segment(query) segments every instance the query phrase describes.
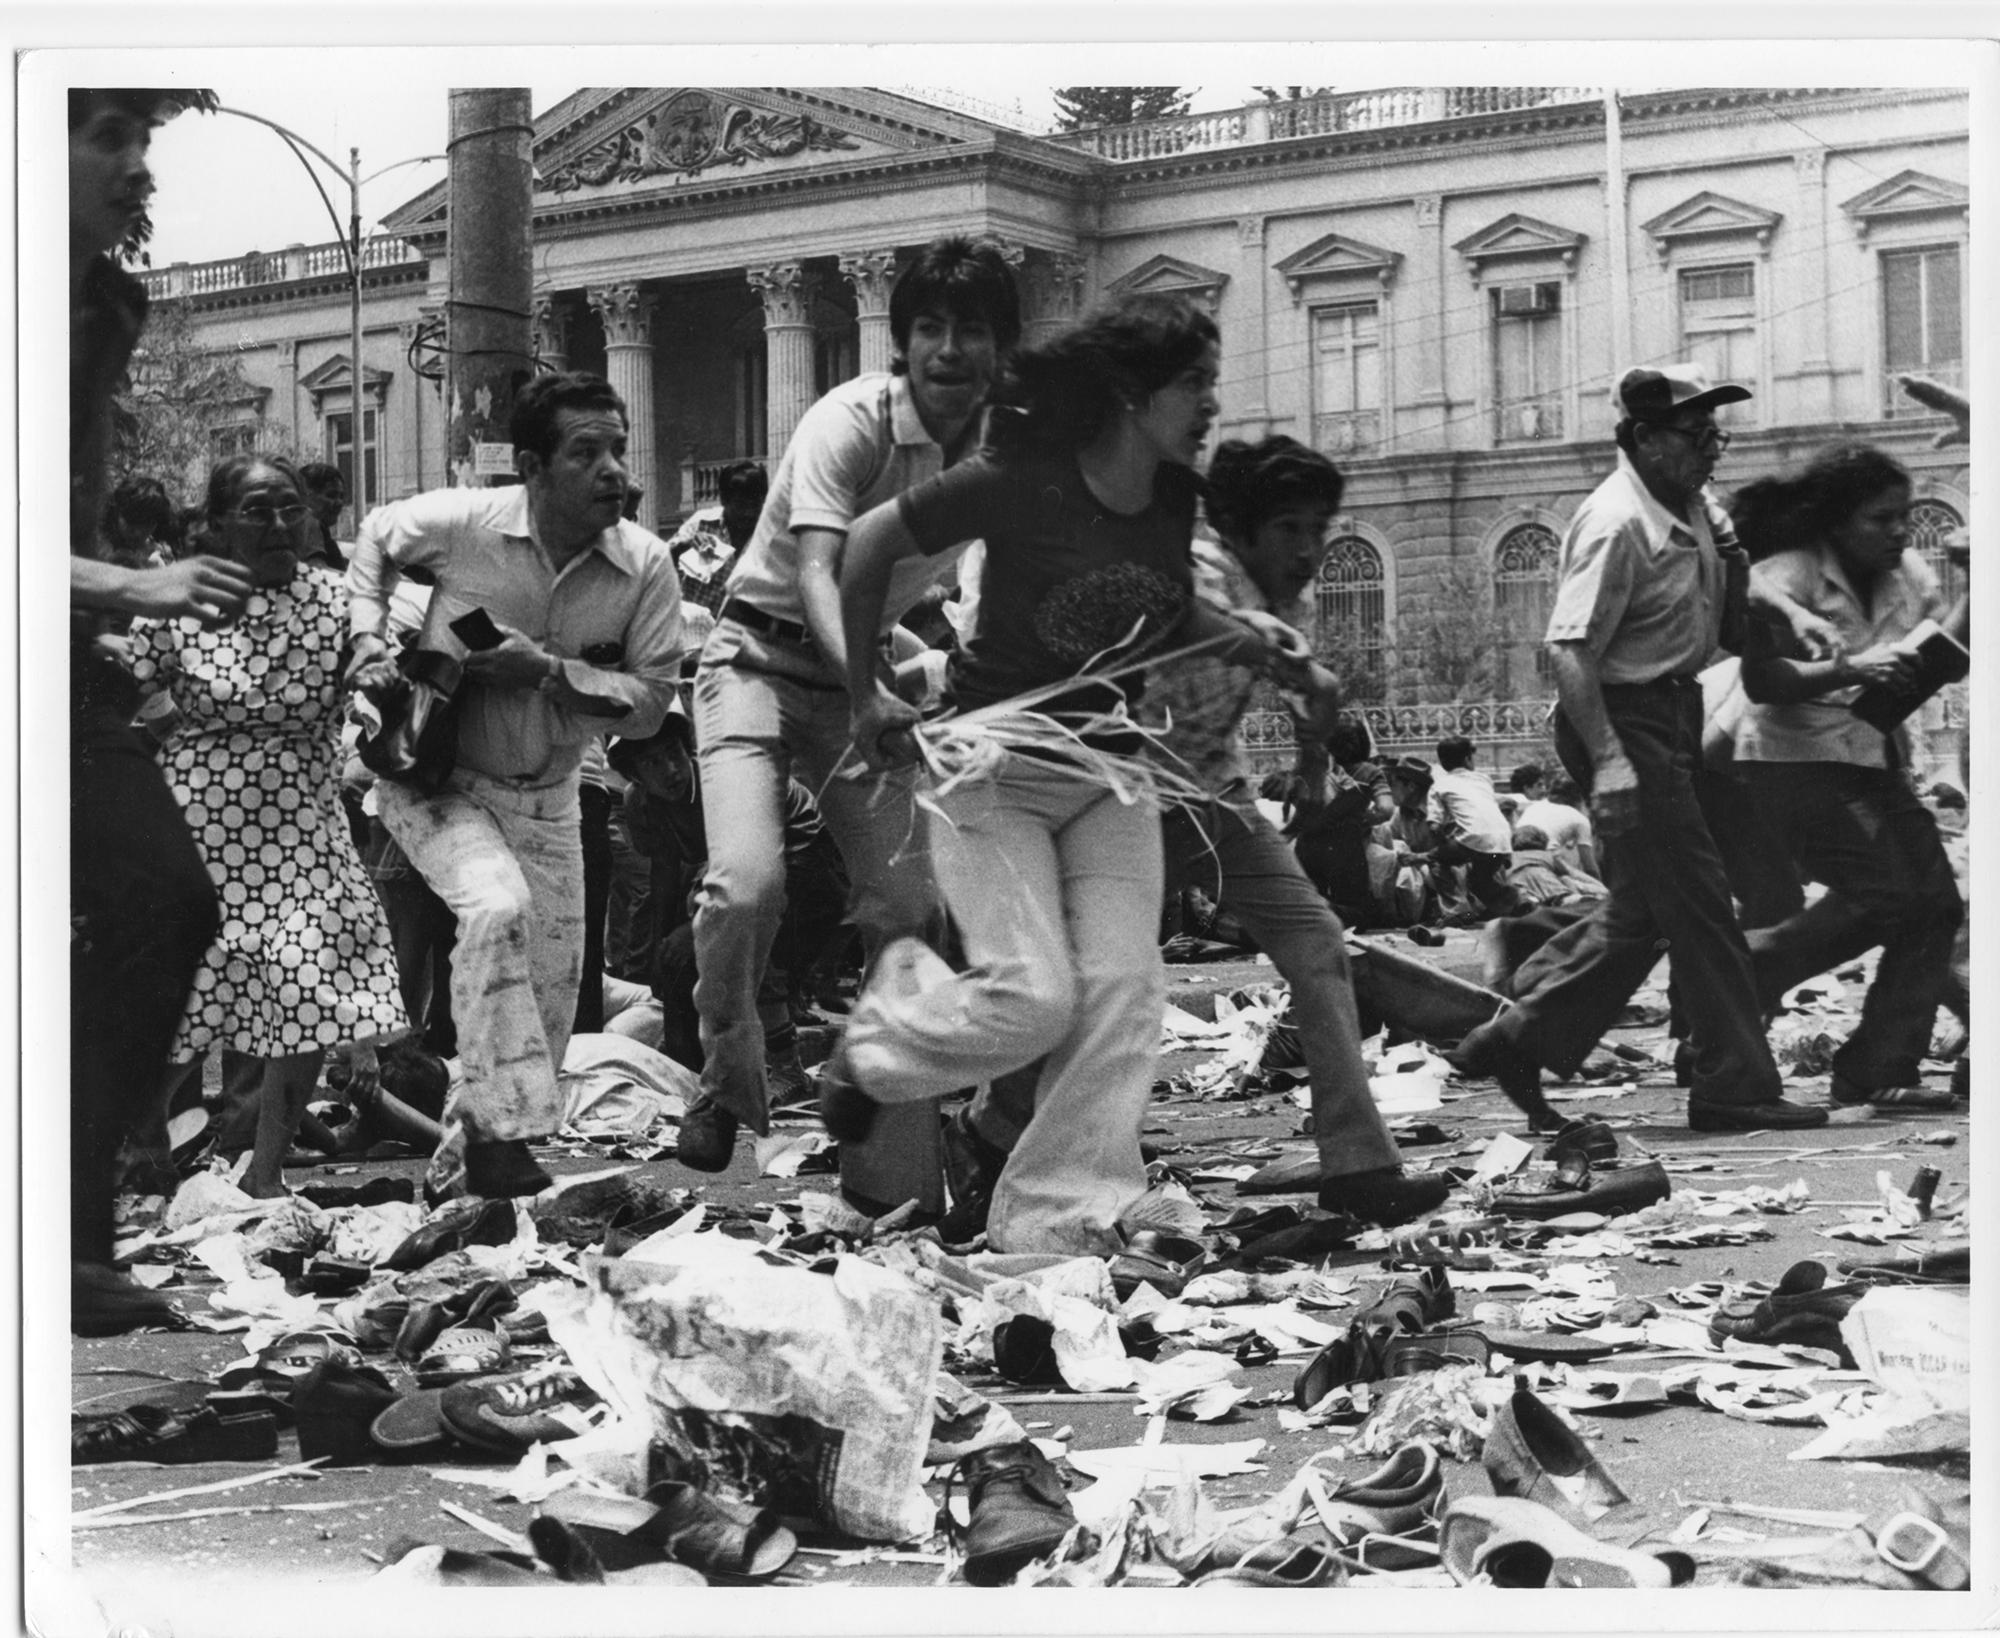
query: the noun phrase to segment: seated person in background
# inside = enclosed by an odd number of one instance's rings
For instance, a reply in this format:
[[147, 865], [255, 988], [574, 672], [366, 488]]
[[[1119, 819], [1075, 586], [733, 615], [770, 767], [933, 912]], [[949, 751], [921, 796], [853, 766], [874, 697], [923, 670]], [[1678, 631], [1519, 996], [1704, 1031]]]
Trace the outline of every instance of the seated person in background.
[[1428, 813], [1439, 835], [1438, 863], [1465, 869], [1467, 886], [1477, 919], [1513, 914], [1526, 906], [1508, 884], [1506, 873], [1511, 847], [1511, 831], [1488, 779], [1472, 767], [1476, 750], [1470, 740], [1457, 735], [1437, 745], [1438, 766], [1428, 800]]
[[1566, 863], [1594, 877], [1598, 870], [1592, 829], [1575, 782], [1564, 772], [1559, 771], [1543, 779], [1534, 790], [1522, 792], [1529, 799], [1514, 823], [1536, 828], [1545, 834], [1549, 848]]
[[299, 469], [306, 504], [311, 516], [310, 540], [304, 549], [305, 560], [323, 562], [330, 567], [344, 570], [347, 558], [338, 540], [339, 521], [349, 499], [346, 480], [338, 466], [324, 462], [303, 464]]
[[161, 482], [152, 476], [136, 475], [125, 478], [114, 488], [106, 504], [102, 527], [112, 561], [126, 568], [156, 568], [176, 561], [183, 536], [177, 509]]
[[666, 543], [680, 578], [684, 602], [715, 611], [720, 609], [727, 577], [737, 555], [754, 534], [769, 488], [769, 476], [761, 463], [741, 460], [725, 468], [718, 477], [718, 504], [695, 510]]
[[1382, 921], [1369, 854], [1371, 833], [1392, 816], [1394, 805], [1386, 775], [1373, 760], [1373, 742], [1365, 723], [1345, 712], [1322, 745], [1301, 745], [1296, 772], [1285, 793], [1291, 812], [1283, 833], [1291, 840], [1303, 870], [1349, 928], [1366, 928]]

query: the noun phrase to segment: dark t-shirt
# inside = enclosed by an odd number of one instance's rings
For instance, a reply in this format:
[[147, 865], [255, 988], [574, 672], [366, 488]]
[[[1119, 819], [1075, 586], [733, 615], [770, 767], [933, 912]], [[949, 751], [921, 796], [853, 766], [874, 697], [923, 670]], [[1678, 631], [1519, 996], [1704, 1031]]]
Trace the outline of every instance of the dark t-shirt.
[[[1199, 488], [1191, 469], [1165, 463], [1158, 469], [1149, 506], [1135, 515], [1112, 512], [1094, 499], [1073, 457], [983, 451], [898, 497], [903, 522], [926, 554], [935, 554], [971, 537], [987, 543], [976, 628], [952, 662], [949, 689], [955, 706], [969, 711], [1066, 678], [1114, 668], [1160, 644], [1186, 615], [1192, 594], [1190, 544]], [[1049, 715], [1096, 712], [1139, 699], [1143, 677], [1138, 675], [1069, 691], [1036, 707]]]

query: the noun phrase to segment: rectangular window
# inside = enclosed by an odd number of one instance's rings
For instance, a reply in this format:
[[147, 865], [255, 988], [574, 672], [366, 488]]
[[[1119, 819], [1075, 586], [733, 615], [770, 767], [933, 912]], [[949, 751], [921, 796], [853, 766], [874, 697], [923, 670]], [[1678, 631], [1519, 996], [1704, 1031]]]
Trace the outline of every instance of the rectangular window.
[[1315, 445], [1326, 454], [1341, 454], [1375, 449], [1381, 440], [1382, 383], [1378, 304], [1366, 302], [1318, 309], [1313, 314]]
[[219, 461], [237, 455], [254, 454], [257, 448], [257, 424], [248, 422], [238, 422], [215, 427], [210, 429], [210, 441], [214, 460]]
[[1496, 288], [1491, 292], [1496, 372], [1497, 441], [1506, 443], [1563, 437], [1562, 413], [1563, 364], [1559, 281]]
[[[1884, 252], [1881, 258], [1884, 309], [1885, 373], [1891, 377], [1900, 372], [1919, 373], [1955, 386], [1962, 385], [1963, 341], [1959, 247], [1938, 246], [1919, 249]], [[1903, 396], [1891, 380], [1885, 384], [1885, 401], [1891, 416], [1928, 413]]]
[[363, 441], [360, 484], [356, 483], [351, 411], [330, 412], [326, 417], [326, 460], [339, 468], [350, 497], [358, 506], [357, 517], [381, 501], [379, 466], [379, 412], [372, 407], [363, 411]]
[[[1701, 367], [1713, 382], [1729, 381], [1754, 387], [1762, 371], [1755, 303], [1755, 268], [1747, 265], [1685, 269], [1680, 274], [1682, 356]], [[1720, 407], [1714, 415], [1719, 424], [1750, 425], [1756, 422], [1756, 399]]]

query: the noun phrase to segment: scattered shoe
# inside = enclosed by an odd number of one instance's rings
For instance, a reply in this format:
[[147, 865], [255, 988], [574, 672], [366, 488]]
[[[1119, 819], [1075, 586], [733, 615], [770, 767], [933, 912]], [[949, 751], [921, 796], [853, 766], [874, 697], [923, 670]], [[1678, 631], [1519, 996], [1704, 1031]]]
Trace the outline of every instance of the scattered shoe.
[[330, 1358], [317, 1365], [295, 1390], [292, 1401], [301, 1459], [324, 1458], [328, 1466], [362, 1466], [380, 1460], [381, 1451], [372, 1438], [373, 1423], [399, 1397], [387, 1378], [374, 1368]]
[[514, 1376], [465, 1382], [445, 1389], [439, 1401], [439, 1416], [448, 1432], [469, 1445], [510, 1456], [520, 1456], [533, 1445], [572, 1438], [588, 1429], [584, 1409], [596, 1396], [574, 1372], [561, 1371], [538, 1377]]
[[1023, 1440], [985, 1448], [961, 1459], [954, 1470], [954, 1480], [963, 1477], [969, 1491], [970, 1519], [962, 1540], [965, 1579], [974, 1586], [1007, 1585], [1026, 1565], [1055, 1553], [1079, 1526], [1059, 1475], [1034, 1443]]
[[104, 1337], [146, 1329], [187, 1330], [190, 1326], [189, 1318], [179, 1306], [157, 1292], [141, 1286], [107, 1264], [72, 1263], [71, 1331], [75, 1336]]
[[1519, 1388], [1496, 1414], [1480, 1457], [1498, 1497], [1524, 1497], [1579, 1523], [1587, 1523], [1628, 1499], [1575, 1431], [1530, 1391]]
[[769, 1106], [774, 1108], [797, 1103], [813, 1091], [813, 1078], [801, 1061], [795, 1040], [774, 1049], [767, 1044], [765, 1055], [765, 1075]]
[[1176, 1298], [1207, 1263], [1207, 1250], [1197, 1241], [1146, 1228], [1130, 1235], [1123, 1252], [1112, 1258], [1108, 1267], [1114, 1288], [1121, 1300], [1131, 1295], [1142, 1283], [1151, 1286], [1167, 1299]]
[[1389, 1338], [1382, 1347], [1379, 1358], [1382, 1376], [1386, 1379], [1423, 1374], [1450, 1367], [1468, 1364], [1488, 1365], [1495, 1346], [1485, 1334], [1475, 1328], [1455, 1331], [1427, 1332]]
[[277, 1420], [267, 1413], [223, 1417], [207, 1406], [189, 1413], [146, 1404], [100, 1415], [71, 1415], [71, 1452], [73, 1465], [131, 1461], [178, 1464], [264, 1460], [274, 1455], [277, 1448]]
[[1321, 1178], [1316, 1201], [1322, 1210], [1341, 1213], [1380, 1227], [1394, 1227], [1437, 1210], [1452, 1191], [1452, 1183], [1441, 1175], [1405, 1173], [1397, 1166]]
[[1732, 1336], [1746, 1342], [1819, 1348], [1837, 1354], [1843, 1367], [1853, 1369], [1855, 1362], [1840, 1332], [1840, 1321], [1871, 1287], [1867, 1280], [1828, 1285], [1828, 1270], [1818, 1261], [1804, 1260], [1788, 1269], [1773, 1292], [1754, 1303], [1720, 1307], [1709, 1322], [1709, 1335], [1717, 1344]]
[[1514, 1496], [1469, 1496], [1451, 1503], [1440, 1524], [1440, 1559], [1457, 1584], [1523, 1588], [1578, 1588], [1601, 1587], [1658, 1588], [1687, 1585], [1697, 1570], [1690, 1556], [1677, 1550], [1649, 1553], [1601, 1543], [1547, 1506]]
[[1695, 1131], [1747, 1131], [1806, 1129], [1826, 1126], [1828, 1119], [1827, 1108], [1801, 1105], [1778, 1099], [1743, 1104], [1703, 1101], [1690, 1098], [1688, 1105], [1688, 1126]]
[[971, 1123], [969, 1109], [962, 1108], [943, 1120], [941, 1130], [943, 1164], [950, 1205], [939, 1225], [940, 1238], [948, 1245], [963, 1245], [986, 1231], [992, 1198], [1008, 1154], [986, 1140]]
[[681, 1122], [675, 1158], [685, 1167], [705, 1173], [720, 1173], [727, 1169], [733, 1156], [739, 1123], [737, 1117], [711, 1099], [689, 1107]]
[[453, 1202], [431, 1221], [417, 1229], [392, 1251], [379, 1267], [403, 1273], [419, 1269], [450, 1252], [462, 1250], [471, 1245], [505, 1245], [514, 1239], [517, 1229], [516, 1210], [510, 1198], [476, 1198]]
[[663, 1544], [669, 1557], [706, 1575], [760, 1581], [776, 1575], [797, 1553], [797, 1538], [768, 1510], [729, 1497], [713, 1494], [688, 1481], [668, 1481], [651, 1485], [644, 1499], [655, 1511], [647, 1532]]
[[342, 1340], [322, 1331], [304, 1331], [285, 1334], [246, 1362], [225, 1369], [217, 1381], [223, 1390], [274, 1390], [288, 1395], [322, 1364], [332, 1360], [351, 1367], [362, 1364], [359, 1355]]
[[1836, 1071], [1831, 1078], [1830, 1098], [1835, 1107], [1865, 1107], [1891, 1114], [1949, 1111], [1958, 1100], [1951, 1090], [1929, 1088], [1920, 1084], [1875, 1088], [1860, 1087]]
[[487, 1200], [508, 1199], [538, 1195], [552, 1186], [553, 1180], [534, 1160], [527, 1141], [522, 1139], [467, 1141], [464, 1152], [465, 1188], [470, 1195]]
[[[1508, 1218], [1547, 1220], [1585, 1211], [1610, 1218], [1640, 1210], [1668, 1197], [1672, 1186], [1661, 1162], [1649, 1161], [1592, 1174], [1586, 1162], [1582, 1168], [1582, 1186], [1533, 1192], [1509, 1192], [1493, 1195], [1490, 1209]], [[1580, 1159], [1582, 1152], [1573, 1150], [1568, 1153]]]
[[451, 1434], [442, 1419], [440, 1405], [445, 1389], [419, 1389], [401, 1396], [381, 1410], [370, 1427], [371, 1440], [383, 1450], [394, 1452], [431, 1447], [449, 1442]]
[[503, 1372], [512, 1360], [508, 1337], [496, 1330], [461, 1324], [444, 1330], [423, 1354], [416, 1369], [419, 1388], [442, 1388]]
[[1876, 1283], [1899, 1283], [1961, 1285], [1970, 1284], [1970, 1241], [1966, 1240], [1902, 1249], [1883, 1248], [1882, 1253], [1842, 1259], [1837, 1266], [1839, 1272], [1850, 1279]]

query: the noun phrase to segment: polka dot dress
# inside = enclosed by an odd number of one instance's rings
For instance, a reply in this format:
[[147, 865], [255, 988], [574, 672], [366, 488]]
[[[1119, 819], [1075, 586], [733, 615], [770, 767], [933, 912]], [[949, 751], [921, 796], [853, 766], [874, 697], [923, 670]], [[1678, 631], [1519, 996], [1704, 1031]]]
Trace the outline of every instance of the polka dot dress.
[[147, 692], [168, 691], [180, 713], [179, 730], [167, 748], [164, 770], [220, 896], [222, 925], [199, 973], [173, 1048], [180, 1061], [219, 1045], [259, 1057], [290, 1056], [405, 1025], [391, 942], [371, 880], [357, 856], [338, 795], [342, 709], [337, 662], [346, 627], [347, 593], [339, 575], [305, 566], [286, 586], [254, 591], [240, 621], [220, 631], [204, 631], [194, 622], [135, 621], [130, 637], [135, 677]]

